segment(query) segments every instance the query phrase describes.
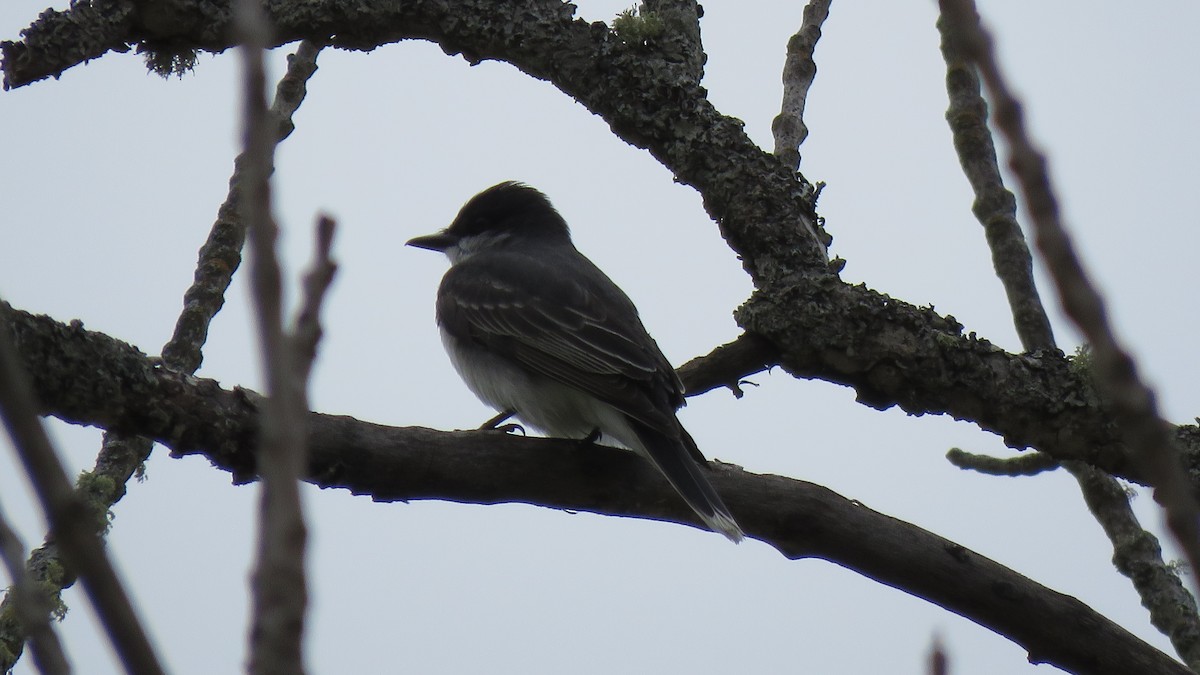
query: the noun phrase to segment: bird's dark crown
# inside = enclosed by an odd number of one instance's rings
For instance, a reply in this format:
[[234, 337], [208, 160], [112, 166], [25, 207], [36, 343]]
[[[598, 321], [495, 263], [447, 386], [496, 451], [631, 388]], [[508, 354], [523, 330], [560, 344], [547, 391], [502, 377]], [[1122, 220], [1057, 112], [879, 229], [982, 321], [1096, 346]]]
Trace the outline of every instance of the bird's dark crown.
[[506, 181], [487, 189], [471, 198], [461, 209], [447, 231], [461, 237], [468, 237], [485, 233], [501, 232], [535, 235], [541, 237], [559, 236], [569, 238], [569, 229], [566, 223], [543, 193], [525, 184], [514, 181]]

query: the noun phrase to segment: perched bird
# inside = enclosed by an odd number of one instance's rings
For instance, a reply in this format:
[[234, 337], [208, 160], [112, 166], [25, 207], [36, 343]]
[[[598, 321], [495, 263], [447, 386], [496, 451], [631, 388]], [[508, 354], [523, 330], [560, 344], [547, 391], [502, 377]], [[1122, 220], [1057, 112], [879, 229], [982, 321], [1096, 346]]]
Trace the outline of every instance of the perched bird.
[[713, 530], [738, 543], [744, 533], [704, 475], [708, 469], [705, 459], [674, 413], [684, 402], [682, 382], [640, 320], [637, 310], [625, 293], [573, 245], [567, 224], [543, 193], [518, 182], [502, 182], [469, 199], [447, 229], [407, 241], [409, 246], [443, 252], [452, 262], [438, 289], [436, 313], [443, 343], [459, 375], [481, 400], [501, 413], [492, 424], [514, 415], [529, 426], [555, 437], [611, 441], [650, 459], [697, 514]]

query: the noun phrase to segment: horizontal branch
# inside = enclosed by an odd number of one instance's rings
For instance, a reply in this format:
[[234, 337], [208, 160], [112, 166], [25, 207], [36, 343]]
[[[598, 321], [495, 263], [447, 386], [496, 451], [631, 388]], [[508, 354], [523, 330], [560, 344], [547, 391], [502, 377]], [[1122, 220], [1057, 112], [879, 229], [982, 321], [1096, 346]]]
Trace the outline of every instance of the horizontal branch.
[[744, 333], [734, 341], [718, 347], [708, 354], [691, 360], [678, 368], [678, 373], [685, 387], [686, 396], [696, 396], [721, 387], [730, 388], [739, 399], [742, 394], [741, 386], [743, 378], [771, 368], [779, 363], [778, 350], [768, 341], [751, 333]]
[[[779, 365], [797, 377], [823, 380], [854, 387], [859, 402], [882, 410], [896, 405], [912, 415], [946, 414], [1000, 435], [1011, 448], [1036, 448], [1060, 461], [1081, 460], [1115, 475], [1146, 485], [1146, 477], [1131, 459], [1110, 415], [1093, 389], [1086, 360], [1069, 360], [1058, 351], [1021, 355], [1009, 353], [972, 333], [966, 335], [953, 317], [940, 316], [931, 308], [920, 308], [893, 299], [860, 285], [853, 286], [832, 278], [807, 279], [757, 291], [737, 312], [738, 323], [780, 347]], [[1200, 491], [1200, 436], [1195, 425], [1175, 427], [1174, 435], [1184, 453], [1193, 490]]]
[[[1183, 667], [1071, 597], [1059, 594], [955, 543], [872, 510], [820, 486], [778, 476], [752, 474], [733, 466], [716, 464], [710, 478], [749, 535], [766, 542], [790, 558], [820, 557], [929, 601], [996, 631], [1023, 646], [1034, 663], [1046, 662], [1075, 673], [1188, 673]], [[342, 488], [381, 501], [432, 499], [481, 504], [513, 502], [702, 526], [652, 467], [630, 453], [571, 441], [515, 437], [492, 432], [439, 432], [428, 429], [384, 427], [347, 417], [309, 413], [309, 480], [320, 487]], [[151, 437], [171, 448], [174, 454], [202, 454], [241, 483], [256, 479], [253, 441], [258, 421], [257, 394], [163, 369], [133, 347], [105, 335], [0, 305], [0, 329], [12, 333], [45, 412], [71, 422]]]

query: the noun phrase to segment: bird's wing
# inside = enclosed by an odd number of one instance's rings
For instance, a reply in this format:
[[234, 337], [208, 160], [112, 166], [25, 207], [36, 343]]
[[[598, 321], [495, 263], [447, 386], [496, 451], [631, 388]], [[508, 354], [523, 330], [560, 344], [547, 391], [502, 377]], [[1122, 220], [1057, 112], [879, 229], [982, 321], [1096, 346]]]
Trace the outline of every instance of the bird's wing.
[[[584, 391], [651, 426], [668, 429], [677, 424], [673, 412], [683, 402], [681, 385], [671, 366], [642, 325], [634, 307], [625, 294], [583, 256], [544, 256], [498, 252], [470, 257], [453, 266], [442, 281], [437, 300], [438, 317], [443, 329], [457, 338], [476, 343], [556, 381]], [[563, 274], [555, 265], [587, 265], [589, 274]]]

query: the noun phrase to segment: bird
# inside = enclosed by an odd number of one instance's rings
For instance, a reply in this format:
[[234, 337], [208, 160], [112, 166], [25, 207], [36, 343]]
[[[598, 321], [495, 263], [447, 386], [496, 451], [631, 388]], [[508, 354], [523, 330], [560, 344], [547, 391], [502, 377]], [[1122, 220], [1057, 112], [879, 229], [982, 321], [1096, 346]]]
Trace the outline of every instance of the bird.
[[471, 197], [446, 229], [409, 240], [406, 245], [444, 253], [451, 263], [437, 291], [436, 318], [443, 344], [456, 371], [476, 397], [500, 413], [483, 427], [490, 428], [511, 417], [550, 436], [613, 443], [649, 459], [708, 528], [737, 543], [745, 534], [705, 475], [709, 464], [675, 414], [685, 402], [682, 382], [642, 322], [634, 304], [614, 282], [574, 246], [568, 225], [544, 193], [523, 183], [506, 180]]

